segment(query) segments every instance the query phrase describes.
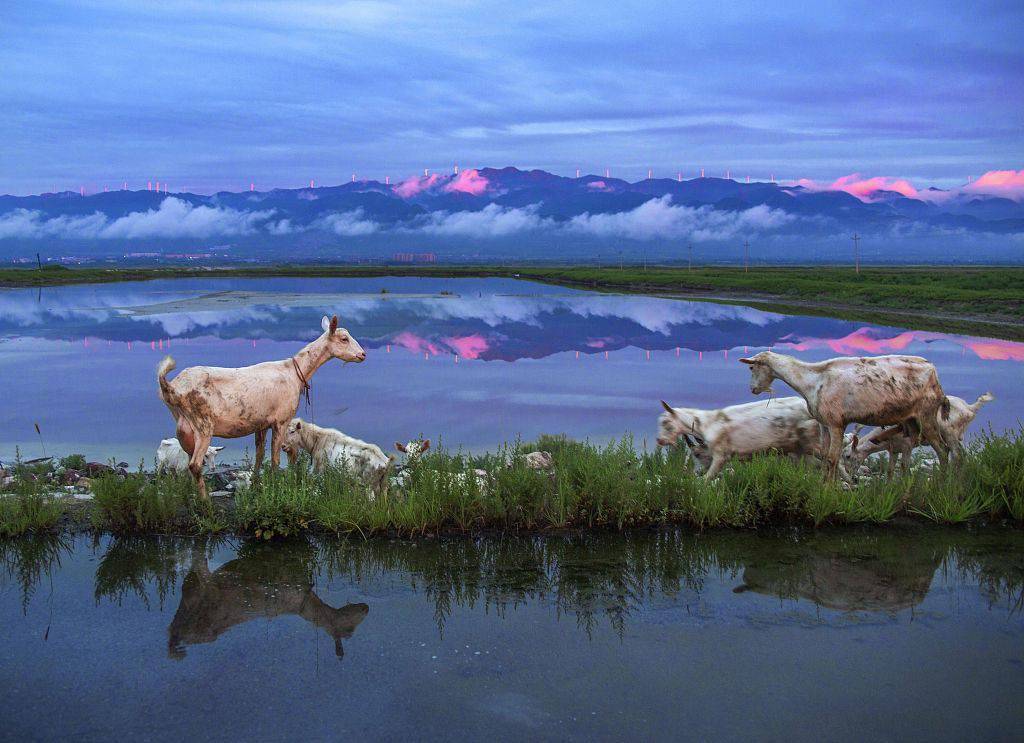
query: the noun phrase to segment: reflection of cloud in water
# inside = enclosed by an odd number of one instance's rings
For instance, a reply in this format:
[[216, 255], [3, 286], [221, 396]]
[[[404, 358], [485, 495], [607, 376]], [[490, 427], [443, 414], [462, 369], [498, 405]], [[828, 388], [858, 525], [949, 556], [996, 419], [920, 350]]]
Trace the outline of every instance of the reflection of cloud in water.
[[900, 353], [905, 352], [914, 343], [950, 342], [971, 350], [980, 358], [988, 360], [1009, 360], [1024, 361], [1024, 344], [996, 339], [987, 339], [925, 331], [906, 331], [887, 337], [882, 334], [886, 331], [877, 328], [863, 327], [841, 338], [804, 338], [790, 340], [791, 335], [778, 345], [798, 351], [804, 351], [825, 348], [835, 352], [848, 355]]

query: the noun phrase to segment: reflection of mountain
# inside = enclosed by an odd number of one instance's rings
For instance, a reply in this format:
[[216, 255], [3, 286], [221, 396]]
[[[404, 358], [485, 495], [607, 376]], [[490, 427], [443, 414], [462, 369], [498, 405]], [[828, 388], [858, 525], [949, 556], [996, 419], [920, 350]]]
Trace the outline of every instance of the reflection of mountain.
[[[28, 291], [0, 294], [0, 337], [27, 336], [57, 340], [88, 337], [101, 340], [146, 342], [203, 337], [230, 340], [264, 339], [302, 343], [314, 337], [322, 313], [335, 311], [366, 348], [373, 349], [390, 345], [429, 355], [455, 354], [472, 359], [511, 361], [569, 351], [591, 354], [631, 347], [656, 350], [714, 351], [733, 348], [778, 346], [799, 351], [821, 349], [840, 354], [904, 352], [910, 344], [951, 339], [983, 358], [1024, 360], [1024, 344], [1001, 341], [866, 327], [842, 320], [780, 315], [744, 307], [643, 297], [578, 293], [515, 296], [467, 291], [465, 295], [428, 298], [353, 296], [339, 293], [314, 295], [315, 301], [250, 289], [227, 296], [206, 294], [201, 290], [223, 286], [209, 281], [191, 292], [162, 293], [158, 296], [109, 287], [87, 296], [82, 292], [56, 292], [38, 304]], [[456, 289], [467, 287], [456, 282], [447, 282]], [[505, 290], [510, 282], [494, 284]], [[273, 280], [260, 286], [278, 286]], [[157, 311], [172, 306], [172, 312]]]
[[204, 543], [194, 546], [191, 567], [182, 584], [180, 604], [168, 629], [168, 650], [172, 658], [184, 657], [186, 645], [215, 642], [225, 631], [256, 618], [273, 618], [284, 615], [295, 615], [324, 630], [334, 639], [336, 655], [340, 658], [344, 655], [342, 640], [350, 638], [369, 611], [367, 604], [349, 604], [336, 609], [322, 601], [313, 590], [313, 549], [305, 544], [268, 544], [253, 542], [242, 545], [238, 557], [214, 571], [209, 570]]

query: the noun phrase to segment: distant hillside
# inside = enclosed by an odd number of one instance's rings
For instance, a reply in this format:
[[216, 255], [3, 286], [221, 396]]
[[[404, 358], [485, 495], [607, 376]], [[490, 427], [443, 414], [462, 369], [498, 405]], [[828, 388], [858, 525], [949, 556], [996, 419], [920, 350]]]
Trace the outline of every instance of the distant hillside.
[[218, 193], [211, 195], [124, 190], [82, 195], [70, 191], [22, 197], [0, 196], [0, 259], [45, 256], [122, 256], [136, 253], [244, 258], [336, 259], [387, 258], [396, 254], [430, 254], [439, 259], [522, 257], [613, 261], [617, 255], [688, 258], [690, 245], [699, 261], [740, 260], [745, 240], [755, 245], [751, 259], [806, 261], [845, 259], [852, 250], [851, 235], [857, 231], [865, 259], [901, 262], [927, 260], [1020, 261], [1024, 242], [1024, 204], [1004, 197], [929, 189], [913, 198], [896, 191], [878, 190], [857, 196], [845, 191], [719, 178], [625, 180], [589, 175], [571, 179], [540, 170], [525, 171], [510, 167], [463, 170], [457, 174], [430, 174], [394, 184], [360, 181], [325, 187]]

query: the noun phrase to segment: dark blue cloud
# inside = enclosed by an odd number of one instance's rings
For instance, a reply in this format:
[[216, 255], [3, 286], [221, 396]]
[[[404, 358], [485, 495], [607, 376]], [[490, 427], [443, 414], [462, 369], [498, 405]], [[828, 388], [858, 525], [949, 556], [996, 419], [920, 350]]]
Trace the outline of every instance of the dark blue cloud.
[[0, 48], [0, 134], [3, 144], [0, 192], [24, 193], [83, 186], [90, 190], [161, 179], [176, 190], [240, 189], [252, 181], [263, 187], [346, 181], [351, 173], [382, 179], [452, 165], [515, 165], [572, 173], [576, 167], [636, 179], [652, 167], [660, 174], [707, 172], [829, 180], [849, 172], [893, 175], [948, 186], [990, 169], [1019, 167], [1024, 111], [1024, 55], [1018, 40], [1024, 12], [1021, 3], [911, 2], [885, 7], [859, 2], [802, 4], [791, 8], [742, 3], [700, 5], [650, 2], [580, 3], [342, 2], [214, 3], [40, 2], [6, 3], [0, 11], [5, 43]]

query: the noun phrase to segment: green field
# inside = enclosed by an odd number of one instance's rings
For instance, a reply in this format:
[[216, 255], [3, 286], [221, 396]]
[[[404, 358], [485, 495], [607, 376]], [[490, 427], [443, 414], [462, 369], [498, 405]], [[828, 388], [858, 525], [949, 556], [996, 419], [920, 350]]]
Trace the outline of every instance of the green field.
[[25, 287], [197, 277], [368, 277], [387, 276], [462, 277], [512, 277], [603, 291], [682, 296], [713, 301], [732, 301], [772, 310], [845, 318], [926, 330], [967, 333], [1024, 341], [1024, 267], [869, 267], [857, 274], [848, 267], [755, 268], [747, 272], [737, 267], [697, 268], [674, 267], [496, 266], [491, 265], [377, 266], [276, 265], [247, 267], [87, 268], [0, 269], [0, 286]]

